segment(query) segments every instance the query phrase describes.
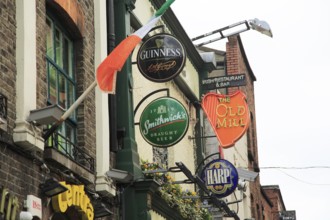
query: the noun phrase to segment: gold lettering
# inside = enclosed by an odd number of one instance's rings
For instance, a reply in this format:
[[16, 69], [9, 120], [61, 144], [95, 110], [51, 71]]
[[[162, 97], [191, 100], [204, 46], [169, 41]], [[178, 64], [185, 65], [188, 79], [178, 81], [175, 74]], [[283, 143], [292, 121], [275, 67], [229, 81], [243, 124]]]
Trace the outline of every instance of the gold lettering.
[[223, 119], [217, 118], [216, 127], [217, 128], [225, 128], [230, 127], [228, 128], [237, 127], [244, 127], [246, 125], [244, 121], [244, 118], [238, 118], [240, 119], [232, 118], [221, 118]]
[[16, 218], [16, 214], [18, 206], [19, 208], [18, 198], [15, 196], [10, 194], [8, 189], [7, 188], [3, 188], [1, 192], [0, 190], [1, 195], [0, 204], [0, 213], [4, 214], [5, 213], [6, 213], [5, 218], [5, 220], [15, 220]]
[[244, 106], [237, 106], [237, 115], [239, 115], [240, 116], [245, 114], [245, 110], [246, 111]]
[[218, 117], [217, 120], [216, 128], [227, 127], [227, 118], [225, 118], [221, 121], [220, 117], [219, 119]]
[[229, 116], [235, 116], [236, 115], [235, 111], [234, 113], [232, 107], [227, 107], [228, 110], [229, 108]]
[[[219, 117], [225, 117], [227, 114], [227, 106], [224, 104], [220, 104], [218, 105], [217, 106], [216, 113], [218, 116]], [[224, 113], [221, 113], [221, 107], [223, 109]]]
[[91, 202], [87, 203], [87, 205], [86, 212], [85, 210], [88, 220], [93, 220], [94, 218], [94, 209], [91, 203], [89, 203]]
[[233, 121], [233, 127], [238, 127], [240, 125], [237, 123], [237, 119], [232, 119]]
[[9, 194], [8, 190], [9, 189], [3, 188], [1, 196], [0, 211], [0, 213], [4, 213], [5, 207], [5, 203], [7, 194]]
[[222, 97], [224, 98], [220, 97], [222, 98], [218, 98], [218, 101], [221, 103], [226, 102], [224, 103], [229, 103], [230, 101], [230, 97]]
[[65, 196], [66, 192], [59, 194], [53, 197], [52, 198], [52, 204], [53, 208], [56, 212], [60, 212], [64, 213], [67, 210], [68, 206], [67, 199], [66, 201]]
[[15, 195], [12, 199], [12, 203], [11, 206], [13, 207], [11, 212], [11, 216], [10, 220], [15, 220], [16, 218], [17, 209], [19, 208], [19, 202], [17, 197]]
[[71, 185], [66, 184], [63, 182], [62, 184], [66, 186], [68, 189], [64, 194], [66, 195], [67, 205], [69, 207], [73, 205], [73, 196], [72, 189]]
[[52, 205], [55, 211], [64, 213], [70, 206], [74, 206], [85, 214], [83, 218], [84, 219], [93, 220], [94, 218], [94, 210], [89, 198], [85, 193], [84, 189], [84, 185], [69, 185], [64, 182], [60, 182], [60, 183], [68, 188], [68, 190], [52, 198]]
[[247, 124], [245, 122], [244, 124], [244, 119], [242, 118], [240, 118], [239, 122], [239, 126], [243, 127]]
[[147, 68], [148, 72], [153, 73], [157, 73], [157, 72], [166, 70], [167, 71], [175, 67], [176, 65], [176, 61], [167, 61], [169, 62], [162, 63], [152, 64]]

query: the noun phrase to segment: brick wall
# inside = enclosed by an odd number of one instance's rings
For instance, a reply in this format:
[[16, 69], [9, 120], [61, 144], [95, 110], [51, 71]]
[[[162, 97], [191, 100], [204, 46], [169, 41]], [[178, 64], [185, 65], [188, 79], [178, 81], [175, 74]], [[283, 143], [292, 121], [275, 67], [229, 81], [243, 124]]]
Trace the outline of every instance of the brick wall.
[[[7, 132], [0, 129], [0, 188], [5, 187], [9, 189], [10, 194], [17, 196], [20, 206], [18, 212], [23, 209], [23, 202], [28, 194], [32, 194], [40, 197], [39, 184], [44, 181], [46, 177], [42, 171], [40, 165], [41, 165], [42, 155], [32, 156], [32, 152], [28, 152], [24, 151], [13, 143], [13, 130], [15, 125], [16, 115], [16, 42], [16, 1], [0, 1], [0, 93], [7, 97], [8, 101], [7, 118], [8, 125]], [[84, 32], [80, 35], [76, 34], [78, 30], [74, 30], [79, 56], [76, 57], [77, 66], [76, 70], [78, 86], [77, 87], [77, 98], [94, 80], [94, 39], [93, 0], [83, 0], [85, 1], [71, 0], [76, 2], [76, 6], [79, 7], [80, 15], [83, 19], [78, 18], [79, 22], [83, 22]], [[36, 21], [37, 31], [36, 35], [37, 45], [36, 51], [37, 69], [37, 108], [41, 108], [47, 105], [47, 95], [46, 52], [46, 8], [48, 3], [53, 1], [42, 0], [36, 0], [36, 10], [37, 14]], [[78, 110], [78, 139], [79, 147], [85, 148], [89, 154], [95, 158], [96, 151], [95, 147], [95, 101], [94, 92], [91, 92]]]
[[283, 203], [279, 186], [275, 185], [273, 186], [264, 186], [263, 189], [265, 193], [273, 205], [270, 211], [271, 220], [272, 219], [276, 220], [279, 219], [279, 215], [281, 211], [285, 211], [285, 207]]
[[37, 194], [39, 184], [42, 179], [42, 175], [38, 166], [29, 156], [20, 151], [17, 147], [13, 145], [12, 136], [14, 127], [14, 123], [16, 119], [16, 39], [16, 1], [1, 1], [0, 4], [0, 93], [7, 97], [7, 124], [8, 122], [7, 132], [0, 130], [0, 187], [8, 188], [10, 194], [17, 196], [21, 209], [23, 206], [23, 201], [26, 197], [27, 194]]
[[[82, 1], [72, 0], [69, 8], [61, 1], [57, 1], [45, 3], [45, 1], [37, 1], [38, 5], [38, 12], [37, 27], [38, 37], [42, 43], [37, 47], [38, 55], [38, 64], [41, 68], [38, 68], [38, 106], [43, 106], [46, 104], [47, 96], [46, 64], [45, 63], [46, 39], [44, 35], [46, 26], [45, 22], [46, 10], [46, 6], [51, 10], [55, 10], [58, 15], [60, 15], [59, 19], [63, 21], [67, 26], [66, 27], [75, 43], [75, 48], [77, 56], [75, 58], [75, 67], [77, 85], [76, 86], [76, 98], [78, 98], [93, 82], [95, 78], [94, 67], [94, 37], [93, 0]], [[77, 109], [77, 122], [78, 132], [77, 137], [78, 143], [78, 147], [84, 148], [89, 154], [95, 158], [96, 144], [95, 123], [95, 93], [91, 92], [88, 96]], [[62, 5], [66, 8], [61, 8]]]
[[7, 114], [8, 132], [12, 133], [16, 116], [16, 107], [15, 109], [16, 101], [16, 93], [15, 89], [16, 71], [16, 65], [15, 67], [16, 59], [16, 50], [15, 52], [16, 44], [16, 29], [15, 6], [15, 1], [1, 1], [0, 4], [0, 93], [7, 97], [8, 104]]
[[[246, 86], [228, 88], [228, 94], [231, 94], [238, 90], [242, 91], [246, 94], [247, 102], [249, 109], [251, 113], [251, 122], [249, 128], [247, 132], [247, 137], [248, 141], [247, 152], [249, 160], [249, 170], [259, 172], [258, 157], [257, 135], [256, 130], [256, 120], [254, 92], [254, 85], [255, 77], [249, 65], [241, 40], [239, 36], [233, 36], [228, 38], [228, 42], [226, 45], [226, 59], [227, 73], [228, 75], [239, 74], [246, 74]], [[260, 191], [260, 181], [258, 176], [256, 181], [250, 183], [251, 201], [251, 206], [252, 216], [256, 219], [261, 219], [262, 213], [262, 197]]]
[[36, 31], [37, 31], [36, 35], [37, 39], [37, 46], [36, 50], [37, 58], [36, 57], [37, 65], [37, 108], [41, 108], [46, 106], [47, 104], [47, 84], [46, 63], [46, 59], [45, 55], [46, 47], [46, 39], [45, 35], [46, 31], [46, 25], [45, 21], [46, 17], [46, 5], [45, 1], [36, 1], [36, 5], [37, 15], [36, 19], [37, 27]]
[[[76, 73], [78, 86], [77, 89], [77, 98], [93, 83], [95, 79], [94, 62], [94, 50], [95, 46], [94, 33], [94, 23], [93, 14], [94, 10], [93, 5], [93, 0], [88, 0], [86, 1], [80, 1], [80, 5], [82, 13], [82, 18], [78, 18], [79, 21], [84, 21], [82, 37], [78, 43], [77, 48], [78, 49], [77, 54], [78, 55], [76, 59], [77, 65]], [[95, 94], [94, 89], [84, 101], [78, 109], [78, 145], [85, 148], [89, 153], [91, 155], [95, 158], [96, 147], [95, 145], [96, 141], [95, 112]], [[83, 47], [79, 47], [80, 44]]]

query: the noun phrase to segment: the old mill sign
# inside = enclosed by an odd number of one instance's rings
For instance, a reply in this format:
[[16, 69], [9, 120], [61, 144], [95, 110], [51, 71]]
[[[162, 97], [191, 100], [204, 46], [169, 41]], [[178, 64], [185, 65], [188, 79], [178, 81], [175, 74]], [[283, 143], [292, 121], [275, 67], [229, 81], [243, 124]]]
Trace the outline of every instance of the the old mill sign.
[[246, 98], [245, 94], [240, 91], [238, 91], [231, 95], [225, 95], [213, 93], [207, 93], [203, 98], [202, 103], [202, 107], [207, 116], [207, 117], [211, 124], [220, 143], [221, 147], [226, 148], [233, 146], [237, 140], [238, 140], [243, 136], [247, 129], [249, 125], [250, 121], [250, 112], [248, 106], [246, 102]]
[[140, 118], [140, 130], [141, 134], [146, 141], [153, 146], [162, 147], [167, 147], [172, 146], [177, 143], [183, 138], [187, 131], [189, 123], [188, 113], [184, 107], [180, 102], [173, 98], [167, 97], [163, 97], [155, 100], [150, 103], [143, 111]]

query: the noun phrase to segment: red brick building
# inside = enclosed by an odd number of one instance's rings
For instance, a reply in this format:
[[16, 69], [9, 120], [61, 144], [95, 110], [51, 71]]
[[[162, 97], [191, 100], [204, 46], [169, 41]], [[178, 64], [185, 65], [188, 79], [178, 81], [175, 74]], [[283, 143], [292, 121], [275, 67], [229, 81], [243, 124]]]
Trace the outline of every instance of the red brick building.
[[267, 198], [263, 201], [264, 205], [268, 200], [271, 202], [271, 206], [263, 205], [267, 208], [264, 211], [266, 217], [265, 220], [296, 220], [296, 218], [295, 211], [287, 211], [285, 207], [284, 201], [281, 192], [280, 187], [277, 185], [269, 185], [265, 186], [262, 186], [262, 190], [264, 193], [266, 197], [264, 198]]

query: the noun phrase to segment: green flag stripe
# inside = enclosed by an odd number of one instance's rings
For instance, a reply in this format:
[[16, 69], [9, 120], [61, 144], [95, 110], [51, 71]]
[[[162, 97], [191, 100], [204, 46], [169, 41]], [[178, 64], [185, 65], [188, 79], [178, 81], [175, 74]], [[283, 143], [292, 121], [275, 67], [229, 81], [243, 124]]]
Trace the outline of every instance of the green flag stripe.
[[160, 9], [156, 11], [155, 15], [156, 17], [161, 15], [165, 13], [165, 12], [175, 0], [167, 0], [161, 7]]

